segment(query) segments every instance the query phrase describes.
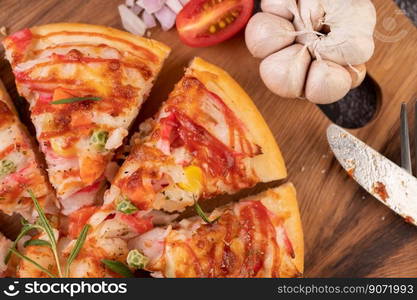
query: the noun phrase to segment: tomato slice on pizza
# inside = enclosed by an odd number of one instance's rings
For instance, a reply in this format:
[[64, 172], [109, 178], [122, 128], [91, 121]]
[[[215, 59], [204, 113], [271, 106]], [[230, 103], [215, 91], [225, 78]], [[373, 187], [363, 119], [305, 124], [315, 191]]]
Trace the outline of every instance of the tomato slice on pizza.
[[130, 125], [137, 115], [140, 107], [146, 97], [170, 50], [167, 46], [156, 41], [140, 37], [111, 28], [93, 25], [63, 23], [40, 26], [22, 30], [8, 37], [3, 41], [6, 51], [6, 56], [13, 68], [19, 93], [29, 101], [31, 113], [31, 118], [36, 128], [37, 138], [46, 159], [50, 181], [55, 188], [64, 214], [69, 214], [81, 207], [93, 204], [101, 191], [105, 180], [106, 169], [110, 168], [114, 151], [121, 145]]
[[218, 219], [212, 224], [207, 224], [199, 217], [185, 219], [175, 226], [161, 227], [151, 230], [130, 242], [131, 248], [138, 250], [150, 260], [145, 268], [157, 277], [298, 277], [302, 275], [304, 258], [303, 237], [295, 190], [292, 184], [286, 184], [281, 186], [247, 198], [236, 203], [215, 209], [209, 218], [213, 220]]
[[182, 211], [188, 206], [192, 205], [201, 198], [207, 198], [226, 193], [234, 193], [244, 188], [252, 187], [259, 182], [267, 182], [284, 178], [286, 174], [285, 166], [279, 149], [271, 132], [253, 102], [238, 84], [223, 70], [199, 58], [195, 58], [187, 70], [185, 75], [177, 85], [154, 119], [146, 121], [140, 126], [140, 131], [134, 138], [134, 145], [131, 153], [118, 172], [109, 191], [105, 194], [105, 203], [113, 203], [117, 206], [132, 205], [140, 210], [163, 210], [169, 212]]
[[39, 201], [46, 213], [53, 214], [58, 213], [57, 209], [58, 205], [52, 189], [46, 178], [46, 174], [41, 169], [41, 164], [36, 155], [33, 149], [34, 143], [30, 140], [27, 130], [20, 121], [18, 117], [12, 102], [2, 83], [0, 81], [0, 184], [0, 210], [10, 216], [14, 213], [18, 213], [28, 220], [33, 220], [37, 215], [28, 190], [32, 191]]

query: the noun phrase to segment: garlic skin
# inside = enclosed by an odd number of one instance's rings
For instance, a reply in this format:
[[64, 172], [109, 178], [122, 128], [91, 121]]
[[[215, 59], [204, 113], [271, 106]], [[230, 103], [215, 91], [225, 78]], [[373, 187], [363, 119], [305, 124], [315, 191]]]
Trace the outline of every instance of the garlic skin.
[[314, 48], [314, 54], [324, 59], [332, 61], [341, 65], [356, 65], [364, 63], [372, 57], [375, 45], [373, 39], [365, 36], [357, 35], [348, 36], [337, 33], [339, 32], [331, 31], [324, 40], [319, 38]]
[[315, 60], [311, 64], [306, 83], [305, 92], [305, 97], [310, 101], [317, 104], [327, 104], [332, 103], [344, 97], [349, 91], [352, 85], [352, 78], [348, 71], [343, 67], [333, 62], [324, 60]]
[[300, 44], [294, 44], [276, 53], [269, 56], [262, 61], [260, 65], [260, 76], [267, 87], [274, 93], [282, 97], [291, 98], [301, 97], [303, 93], [304, 84], [308, 69], [311, 61], [311, 57], [306, 47]]
[[323, 25], [325, 12], [319, 1], [305, 0], [298, 0], [298, 5], [299, 15], [305, 27], [307, 27], [315, 31], [319, 31], [322, 29]]
[[352, 84], [351, 89], [353, 89], [359, 86], [363, 81], [366, 75], [366, 66], [365, 64], [361, 64], [359, 65], [351, 66], [347, 66], [345, 67], [351, 76], [352, 80]]
[[297, 5], [295, 0], [262, 0], [261, 3], [261, 9], [263, 12], [267, 12], [284, 18], [288, 20], [292, 20], [294, 16], [294, 12], [297, 8]]
[[286, 47], [294, 42], [296, 37], [293, 24], [289, 21], [281, 17], [266, 13], [261, 12], [254, 15], [250, 20], [246, 27], [245, 34], [245, 39], [248, 49], [254, 57], [260, 58], [264, 58], [269, 55]]
[[316, 41], [308, 46], [313, 46], [313, 54], [318, 57], [335, 62], [341, 65], [356, 65], [364, 63], [370, 59], [374, 51], [374, 47], [373, 34], [376, 22], [376, 13], [373, 4], [368, 0], [311, 0], [318, 1], [325, 11], [324, 22], [329, 28], [330, 32], [323, 36], [317, 37]]

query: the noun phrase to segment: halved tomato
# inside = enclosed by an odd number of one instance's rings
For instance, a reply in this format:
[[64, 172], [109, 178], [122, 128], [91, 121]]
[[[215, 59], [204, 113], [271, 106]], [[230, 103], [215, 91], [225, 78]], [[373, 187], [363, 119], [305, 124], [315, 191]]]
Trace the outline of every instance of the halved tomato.
[[245, 26], [252, 14], [254, 5], [254, 0], [191, 0], [184, 7], [177, 16], [176, 21], [176, 26], [181, 40], [186, 44], [193, 47], [204, 47], [214, 45], [230, 38], [238, 32]]

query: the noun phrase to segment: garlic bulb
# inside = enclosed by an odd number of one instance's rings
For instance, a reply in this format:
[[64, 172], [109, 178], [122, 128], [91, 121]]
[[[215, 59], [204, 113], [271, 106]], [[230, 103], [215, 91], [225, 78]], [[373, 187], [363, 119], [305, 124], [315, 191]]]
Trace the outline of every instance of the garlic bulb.
[[318, 1], [304, 0], [298, 0], [298, 9], [294, 15], [293, 23], [295, 28], [299, 33], [296, 39], [297, 42], [309, 46], [311, 51], [313, 51], [313, 46], [319, 37], [318, 32], [320, 30], [323, 28], [324, 16], [324, 10]]
[[261, 62], [260, 67], [260, 75], [267, 87], [273, 92], [283, 97], [290, 98], [294, 98], [302, 96], [303, 92], [304, 84], [308, 69], [311, 61], [311, 57], [306, 47], [300, 44], [294, 44], [268, 57]]
[[352, 79], [348, 71], [343, 67], [333, 62], [324, 60], [315, 60], [311, 64], [306, 83], [305, 92], [305, 97], [311, 102], [319, 104], [326, 104], [334, 102], [344, 97], [352, 87]]
[[352, 84], [351, 89], [358, 87], [363, 81], [366, 75], [366, 68], [365, 64], [360, 64], [362, 65], [348, 66], [345, 67], [350, 74], [352, 79]]
[[323, 7], [321, 6], [319, 1], [303, 0], [298, 0], [299, 16], [305, 27], [308, 27], [315, 31], [319, 31], [322, 29], [323, 25], [325, 12]]
[[309, 46], [313, 46], [313, 53], [324, 59], [332, 61], [342, 65], [355, 65], [364, 63], [369, 60], [374, 51], [374, 42], [372, 37], [376, 22], [376, 17], [375, 8], [369, 0], [313, 0], [319, 2], [323, 8], [325, 13], [323, 23], [327, 25], [329, 32], [323, 36], [318, 36], [316, 40]]
[[[296, 36], [294, 31], [294, 27], [291, 22], [281, 17], [266, 13], [261, 12], [254, 15], [246, 26], [245, 35], [246, 44], [249, 50], [254, 57], [263, 58], [293, 43]], [[272, 35], [275, 38], [271, 38]]]
[[[262, 0], [261, 5], [262, 10], [268, 13], [259, 13], [255, 15], [248, 25], [245, 36], [246, 42], [249, 50], [253, 56], [264, 59], [260, 66], [260, 74], [266, 86], [273, 92], [282, 97], [299, 97], [303, 95], [309, 100], [316, 103], [330, 103], [338, 100], [345, 96], [349, 89], [357, 87], [364, 80], [366, 73], [365, 63], [373, 56], [375, 46], [373, 36], [376, 23], [376, 12], [371, 0]], [[292, 30], [283, 18], [292, 22], [293, 26]], [[296, 38], [294, 43], [293, 34]]]
[[289, 20], [292, 20], [294, 11], [297, 9], [297, 5], [295, 0], [262, 0], [261, 3], [261, 8], [263, 12], [266, 12], [271, 13]]

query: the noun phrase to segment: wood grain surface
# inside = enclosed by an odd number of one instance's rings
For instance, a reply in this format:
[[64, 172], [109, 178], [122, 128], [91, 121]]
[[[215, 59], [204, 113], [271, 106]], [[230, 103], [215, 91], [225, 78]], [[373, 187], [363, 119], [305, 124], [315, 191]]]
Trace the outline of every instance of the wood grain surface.
[[[184, 68], [194, 56], [199, 56], [224, 68], [237, 80], [253, 99], [274, 133], [284, 155], [289, 172], [288, 180], [293, 182], [297, 189], [304, 230], [306, 251], [305, 258], [305, 277], [417, 277], [417, 228], [409, 225], [369, 195], [347, 176], [330, 152], [326, 139], [325, 131], [330, 122], [324, 114], [313, 104], [300, 100], [282, 99], [274, 95], [265, 88], [258, 74], [258, 60], [251, 57], [245, 46], [242, 34], [217, 46], [201, 49], [192, 49], [181, 44], [175, 31], [164, 32], [157, 29], [152, 32], [152, 37], [169, 45], [173, 50], [148, 100], [140, 113], [140, 121], [152, 115], [182, 75]], [[375, 55], [368, 64], [368, 73], [377, 83], [381, 90], [381, 106], [375, 119], [363, 128], [350, 131], [394, 161], [399, 163], [399, 111], [401, 101], [413, 103], [417, 95], [417, 30], [390, 0], [374, 0], [378, 15]], [[69, 1], [51, 0], [0, 0], [0, 26], [6, 26], [11, 33], [25, 27], [55, 22], [81, 22], [106, 25], [121, 28], [117, 7], [122, 1], [114, 0], [73, 0]], [[16, 94], [11, 71], [7, 62], [0, 60], [0, 77], [5, 83], [24, 116], [26, 108]]]

